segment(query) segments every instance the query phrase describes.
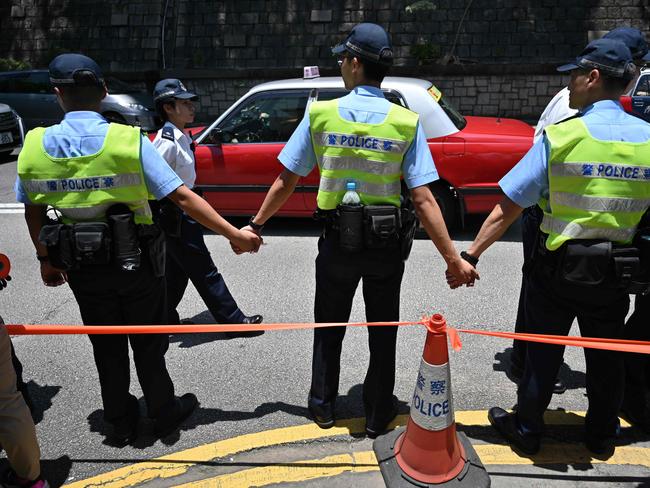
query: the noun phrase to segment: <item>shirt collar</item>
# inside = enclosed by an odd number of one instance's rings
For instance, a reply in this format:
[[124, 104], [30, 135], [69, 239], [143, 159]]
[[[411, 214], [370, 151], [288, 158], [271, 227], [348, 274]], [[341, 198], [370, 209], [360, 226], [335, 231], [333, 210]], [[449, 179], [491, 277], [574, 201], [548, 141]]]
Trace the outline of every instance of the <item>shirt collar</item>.
[[96, 112], [92, 111], [71, 111], [64, 114], [64, 120], [97, 120], [106, 121], [106, 119], [100, 114]]
[[381, 89], [372, 86], [366, 85], [359, 85], [352, 90], [357, 95], [371, 97], [378, 97], [385, 98]]
[[585, 115], [593, 111], [601, 111], [605, 110], [610, 111], [618, 111], [622, 110], [622, 106], [619, 101], [609, 100], [601, 100], [587, 106], [580, 111], [580, 115]]

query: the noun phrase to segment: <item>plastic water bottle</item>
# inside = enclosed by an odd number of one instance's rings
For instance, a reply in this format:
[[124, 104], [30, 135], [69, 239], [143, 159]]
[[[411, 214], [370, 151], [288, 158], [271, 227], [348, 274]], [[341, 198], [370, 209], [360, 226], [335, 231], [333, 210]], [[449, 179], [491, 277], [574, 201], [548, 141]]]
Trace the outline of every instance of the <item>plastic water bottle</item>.
[[356, 181], [348, 181], [346, 185], [346, 192], [343, 197], [342, 204], [347, 205], [361, 205], [360, 197], [356, 190]]

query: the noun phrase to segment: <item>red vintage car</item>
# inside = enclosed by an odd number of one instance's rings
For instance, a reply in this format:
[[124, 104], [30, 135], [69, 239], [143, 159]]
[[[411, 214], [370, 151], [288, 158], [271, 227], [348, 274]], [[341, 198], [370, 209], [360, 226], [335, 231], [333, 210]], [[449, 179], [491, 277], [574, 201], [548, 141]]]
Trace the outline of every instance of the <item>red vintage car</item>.
[[[340, 77], [321, 77], [310, 79], [291, 79], [257, 85], [210, 125], [200, 130], [191, 129], [196, 146], [197, 184], [210, 204], [224, 215], [252, 215], [258, 210], [270, 186], [283, 168], [277, 156], [313, 101], [337, 98], [347, 94]], [[410, 78], [387, 77], [381, 85], [387, 98], [418, 113], [440, 177], [431, 187], [449, 225], [458, 224], [466, 214], [488, 213], [502, 196], [497, 182], [532, 146], [533, 128], [526, 123], [513, 119], [463, 116], [447, 103], [441, 92], [429, 81]], [[307, 177], [301, 179], [296, 190], [278, 214], [286, 216], [305, 217], [311, 216], [316, 207], [316, 196], [319, 180], [318, 170], [314, 169]]]

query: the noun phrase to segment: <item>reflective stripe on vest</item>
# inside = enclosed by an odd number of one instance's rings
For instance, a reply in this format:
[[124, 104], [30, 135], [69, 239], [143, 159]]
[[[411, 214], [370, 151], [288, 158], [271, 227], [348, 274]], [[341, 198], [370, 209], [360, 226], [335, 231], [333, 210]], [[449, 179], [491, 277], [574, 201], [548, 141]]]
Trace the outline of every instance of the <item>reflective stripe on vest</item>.
[[399, 206], [403, 157], [415, 137], [418, 115], [398, 105], [392, 105], [382, 124], [369, 124], [347, 121], [340, 116], [339, 111], [338, 100], [311, 103], [309, 111], [311, 136], [321, 175], [317, 199], [318, 207], [325, 210], [334, 209], [341, 201], [346, 189], [346, 183], [353, 179], [357, 184], [357, 191], [363, 204], [388, 204]]
[[544, 209], [544, 216], [540, 229], [549, 234], [545, 246], [551, 250], [557, 249], [565, 242], [572, 239], [603, 239], [621, 243], [630, 243], [642, 216], [650, 205], [650, 143], [632, 143], [616, 141], [601, 141], [592, 137], [583, 121], [579, 117], [545, 128], [550, 148], [548, 169], [549, 181], [549, 200]]
[[50, 205], [59, 209], [65, 214], [65, 209], [104, 207], [120, 203], [126, 204], [134, 213], [136, 224], [151, 224], [152, 220], [148, 200], [149, 195], [146, 187], [140, 159], [141, 132], [138, 128], [117, 124], [110, 124], [102, 147], [96, 154], [67, 158], [59, 158], [51, 156], [44, 150], [43, 142], [46, 128], [36, 128], [28, 133], [18, 159], [18, 174], [29, 199], [33, 204]]

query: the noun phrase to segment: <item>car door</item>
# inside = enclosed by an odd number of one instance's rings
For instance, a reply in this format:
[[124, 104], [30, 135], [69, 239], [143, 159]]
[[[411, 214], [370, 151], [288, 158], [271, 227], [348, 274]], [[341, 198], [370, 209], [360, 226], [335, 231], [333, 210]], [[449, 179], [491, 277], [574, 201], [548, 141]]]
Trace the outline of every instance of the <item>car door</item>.
[[650, 121], [650, 74], [643, 74], [639, 79], [631, 97], [632, 99], [632, 111], [647, 121]]
[[26, 129], [30, 129], [39, 126], [49, 126], [61, 121], [64, 114], [58, 103], [49, 80], [49, 75], [47, 71], [27, 71], [6, 74], [6, 85], [1, 87], [2, 91], [0, 101], [11, 105], [23, 119]]
[[[309, 89], [294, 90], [274, 90], [255, 93], [245, 99], [223, 120], [206, 135], [196, 149], [197, 186], [204, 191], [204, 196], [213, 207], [229, 215], [248, 215], [258, 210], [271, 185], [284, 168], [276, 158], [303, 117], [309, 95]], [[279, 214], [290, 215], [302, 215], [306, 213], [304, 199], [299, 187], [282, 208]]]

